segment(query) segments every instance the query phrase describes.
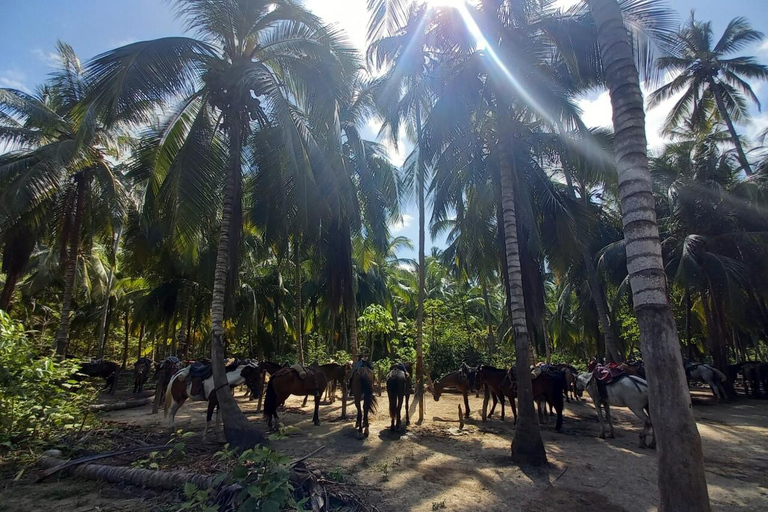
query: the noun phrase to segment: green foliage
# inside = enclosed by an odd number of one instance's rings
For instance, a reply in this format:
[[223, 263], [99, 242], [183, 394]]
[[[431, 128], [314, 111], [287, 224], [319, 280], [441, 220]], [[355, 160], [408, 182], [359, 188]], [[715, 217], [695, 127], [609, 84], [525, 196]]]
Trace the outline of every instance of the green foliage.
[[361, 333], [376, 335], [388, 334], [393, 331], [395, 326], [390, 313], [381, 306], [377, 304], [372, 304], [365, 309], [362, 316], [358, 317], [358, 326]]
[[[289, 457], [265, 447], [258, 447], [244, 451], [239, 456], [227, 447], [215, 455], [218, 459], [231, 462], [228, 471], [218, 476], [215, 481], [217, 486], [237, 485], [239, 490], [233, 500], [234, 510], [245, 512], [255, 510], [266, 512], [278, 512], [289, 508], [298, 510], [302, 503], [296, 501], [290, 481]], [[212, 505], [214, 490], [199, 490], [193, 484], [187, 483], [184, 489], [185, 500], [180, 509], [202, 512], [211, 512], [219, 509]]]
[[10, 447], [32, 442], [46, 442], [82, 427], [88, 416], [88, 406], [95, 397], [95, 391], [91, 387], [83, 386], [71, 378], [80, 365], [74, 360], [60, 361], [46, 353], [48, 349], [37, 346], [22, 324], [11, 319], [4, 311], [0, 310], [0, 404], [0, 444]]

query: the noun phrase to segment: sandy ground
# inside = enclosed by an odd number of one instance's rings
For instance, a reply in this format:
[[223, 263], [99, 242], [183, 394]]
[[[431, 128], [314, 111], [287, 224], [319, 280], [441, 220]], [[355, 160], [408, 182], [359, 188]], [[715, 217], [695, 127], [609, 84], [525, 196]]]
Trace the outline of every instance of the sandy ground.
[[[341, 400], [320, 406], [321, 426], [312, 426], [310, 405], [302, 409], [300, 397], [291, 397], [279, 419], [290, 428], [288, 436], [273, 443], [273, 447], [297, 457], [325, 445], [325, 449], [311, 459], [311, 464], [330, 473], [333, 478], [353, 482], [368, 502], [381, 512], [406, 510], [489, 511], [543, 511], [547, 510], [592, 511], [595, 507], [617, 511], [653, 511], [657, 500], [656, 451], [638, 448], [640, 421], [623, 408], [614, 410], [616, 439], [599, 440], [599, 426], [591, 402], [567, 403], [562, 433], [554, 432], [554, 422], [541, 428], [550, 464], [546, 470], [524, 470], [509, 463], [510, 444], [514, 426], [509, 418], [505, 422], [495, 419], [484, 423], [480, 421], [481, 398], [470, 397], [471, 416], [463, 430], [459, 430], [457, 407], [461, 396], [447, 393], [438, 403], [428, 397], [423, 425], [412, 424], [404, 434], [390, 433], [386, 392], [379, 400], [378, 412], [371, 417], [370, 437], [359, 440], [352, 420], [340, 421]], [[731, 404], [714, 404], [705, 391], [694, 391], [694, 409], [703, 443], [708, 482], [713, 511], [768, 510], [768, 401], [743, 399]], [[141, 500], [130, 500], [130, 493], [110, 486], [64, 479], [36, 486], [34, 493], [28, 485], [10, 486], [0, 492], [0, 510], [51, 510], [50, 496], [43, 507], [38, 499], [42, 493], [61, 497], [63, 510], [89, 511], [102, 510], [138, 511], [157, 509], [157, 504], [143, 495]], [[150, 415], [151, 405], [134, 409], [105, 413], [102, 417], [118, 424], [132, 424], [156, 433], [167, 430], [162, 414]], [[177, 428], [200, 432], [204, 424], [204, 403], [186, 403], [177, 416]], [[263, 426], [261, 414], [256, 412], [257, 402], [238, 399], [248, 417]], [[353, 419], [354, 405], [350, 402], [346, 413]]]

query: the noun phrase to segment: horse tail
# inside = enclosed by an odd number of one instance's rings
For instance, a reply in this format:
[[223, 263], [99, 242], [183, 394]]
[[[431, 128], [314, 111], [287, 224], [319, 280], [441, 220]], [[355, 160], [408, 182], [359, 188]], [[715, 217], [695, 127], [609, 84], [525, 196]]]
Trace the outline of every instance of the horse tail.
[[377, 398], [374, 393], [372, 380], [365, 375], [361, 375], [360, 381], [363, 393], [364, 401], [364, 409], [367, 411], [372, 413], [376, 411], [377, 405]]
[[396, 418], [397, 414], [397, 404], [399, 393], [399, 380], [394, 376], [390, 376], [387, 380], [386, 384], [389, 402], [389, 412], [391, 418]]
[[264, 405], [264, 414], [265, 418], [269, 420], [271, 418], [277, 413], [278, 403], [278, 399], [277, 394], [274, 388], [274, 378], [270, 378], [267, 387], [265, 400]]

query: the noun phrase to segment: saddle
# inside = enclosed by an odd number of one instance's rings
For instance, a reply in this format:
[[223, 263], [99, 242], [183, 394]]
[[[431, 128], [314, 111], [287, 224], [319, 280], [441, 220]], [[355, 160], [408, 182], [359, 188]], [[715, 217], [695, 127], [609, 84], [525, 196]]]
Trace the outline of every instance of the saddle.
[[191, 379], [197, 379], [204, 380], [212, 376], [212, 367], [211, 363], [206, 362], [202, 361], [197, 361], [190, 366], [189, 377]]
[[606, 365], [596, 364], [592, 370], [592, 375], [597, 384], [598, 392], [601, 400], [605, 400], [607, 397], [607, 391], [606, 386], [611, 383], [616, 381], [628, 375], [618, 364], [610, 362]]
[[301, 380], [304, 380], [306, 376], [307, 376], [309, 372], [308, 369], [299, 363], [292, 364], [289, 368], [296, 372]]

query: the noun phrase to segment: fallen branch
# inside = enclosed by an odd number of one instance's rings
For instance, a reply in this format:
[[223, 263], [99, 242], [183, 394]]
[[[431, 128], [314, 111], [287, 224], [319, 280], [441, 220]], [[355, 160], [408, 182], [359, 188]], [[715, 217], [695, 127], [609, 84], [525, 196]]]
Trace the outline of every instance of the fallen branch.
[[296, 466], [298, 464], [313, 456], [321, 451], [325, 448], [325, 445], [320, 446], [320, 447], [304, 456], [297, 459], [296, 459], [290, 463], [290, 467]]
[[[47, 465], [49, 468], [38, 476], [36, 483], [62, 470], [92, 461], [136, 452], [160, 450], [167, 449], [169, 446], [165, 445], [142, 446], [111, 452], [87, 456], [64, 462], [58, 459], [46, 456], [41, 459], [43, 465]], [[57, 464], [48, 464], [53, 461]]]
[[181, 487], [189, 481], [200, 489], [207, 489], [212, 487], [215, 476], [206, 476], [184, 471], [164, 471], [118, 466], [110, 466], [95, 464], [87, 464], [63, 468], [60, 460], [52, 457], [44, 456], [39, 461], [40, 465], [58, 470], [67, 468], [72, 475], [89, 479], [102, 480], [114, 483], [125, 483], [140, 486], [173, 490]]
[[550, 485], [550, 486], [554, 486], [557, 481], [564, 475], [568, 468], [567, 464], [565, 468], [563, 471]]
[[129, 409], [146, 405], [152, 402], [152, 397], [147, 397], [136, 400], [130, 400], [99, 404], [93, 404], [89, 406], [89, 410], [95, 412], [100, 412], [120, 410]]

